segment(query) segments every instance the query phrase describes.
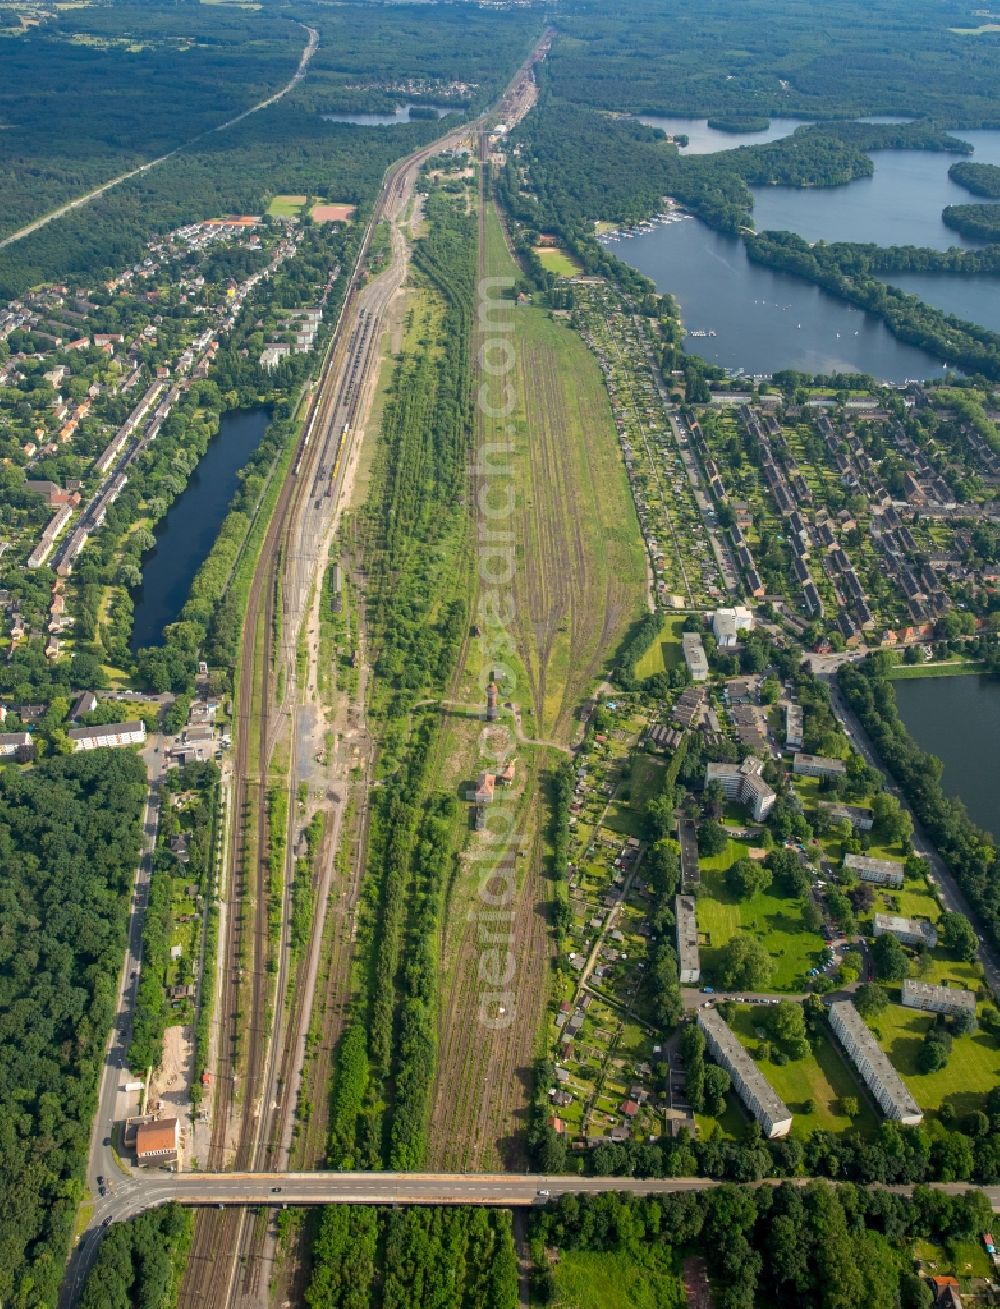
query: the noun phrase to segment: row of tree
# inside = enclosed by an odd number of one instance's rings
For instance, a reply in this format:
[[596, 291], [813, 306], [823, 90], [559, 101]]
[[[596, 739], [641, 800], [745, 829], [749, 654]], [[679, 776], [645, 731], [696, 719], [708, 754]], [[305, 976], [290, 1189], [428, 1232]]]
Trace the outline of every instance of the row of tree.
[[376, 1302], [384, 1309], [495, 1309], [515, 1309], [518, 1303], [518, 1275], [510, 1212], [468, 1208], [415, 1208], [392, 1210], [370, 1207], [333, 1205], [324, 1209], [313, 1250], [314, 1270], [304, 1301], [312, 1309], [367, 1309]]
[[644, 1197], [625, 1194], [568, 1195], [532, 1214], [530, 1230], [536, 1282], [543, 1303], [555, 1303], [557, 1290], [549, 1251], [615, 1252], [624, 1265], [679, 1272], [682, 1257], [700, 1254], [711, 1276], [713, 1302], [721, 1309], [752, 1309], [763, 1301], [780, 1309], [850, 1309], [862, 1303], [873, 1309], [926, 1309], [935, 1302], [932, 1288], [916, 1275], [914, 1260], [899, 1253], [920, 1238], [943, 1247], [977, 1238], [992, 1216], [987, 1197], [977, 1191], [954, 1196], [918, 1188], [912, 1199], [882, 1191], [813, 1183], [803, 1187], [721, 1188], [703, 1192]]
[[1000, 857], [991, 835], [972, 823], [960, 799], [946, 795], [941, 785], [942, 766], [940, 760], [920, 748], [909, 735], [898, 712], [894, 691], [888, 676], [889, 660], [885, 655], [875, 653], [860, 663], [842, 665], [839, 675], [840, 688], [877, 749], [879, 756], [895, 777], [935, 847], [939, 851], [994, 944], [1000, 947]]

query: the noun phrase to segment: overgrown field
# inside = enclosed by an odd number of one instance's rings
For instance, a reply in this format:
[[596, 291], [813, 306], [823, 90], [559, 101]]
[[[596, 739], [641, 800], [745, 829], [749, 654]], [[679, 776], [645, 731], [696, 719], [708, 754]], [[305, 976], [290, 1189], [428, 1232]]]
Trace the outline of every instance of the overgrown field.
[[[501, 379], [517, 398], [513, 412], [502, 419], [486, 421], [485, 439], [513, 439], [511, 464], [517, 499], [513, 528], [517, 543], [517, 567], [514, 589], [518, 646], [529, 676], [523, 711], [526, 735], [567, 741], [574, 712], [626, 629], [644, 607], [645, 568], [641, 538], [617, 444], [609, 402], [598, 365], [579, 337], [542, 308], [507, 301], [494, 304], [491, 317], [499, 335], [509, 336], [515, 347], [510, 375]], [[488, 209], [486, 227], [486, 271], [491, 278], [517, 276], [495, 210]]]

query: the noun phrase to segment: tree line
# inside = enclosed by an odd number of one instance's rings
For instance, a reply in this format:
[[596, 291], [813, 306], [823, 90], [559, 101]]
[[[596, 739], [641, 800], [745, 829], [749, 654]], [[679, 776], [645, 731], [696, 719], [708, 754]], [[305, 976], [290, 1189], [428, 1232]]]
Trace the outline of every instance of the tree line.
[[142, 761], [131, 751], [104, 750], [43, 760], [34, 770], [0, 769], [0, 863], [3, 867], [0, 949], [0, 1069], [0, 1171], [6, 1200], [0, 1219], [0, 1300], [16, 1309], [54, 1306], [82, 1188], [105, 1045], [116, 1007], [117, 983], [124, 953], [129, 901], [139, 851], [146, 780]]
[[535, 1288], [542, 1303], [556, 1303], [556, 1283], [548, 1251], [614, 1252], [640, 1269], [679, 1271], [682, 1256], [701, 1255], [710, 1273], [713, 1301], [718, 1309], [752, 1309], [761, 1302], [780, 1309], [850, 1309], [862, 1303], [872, 1309], [928, 1309], [935, 1297], [905, 1252], [918, 1238], [946, 1249], [977, 1238], [992, 1219], [988, 1197], [975, 1191], [955, 1196], [918, 1188], [911, 1199], [881, 1190], [811, 1183], [803, 1187], [720, 1188], [701, 1192], [641, 1197], [619, 1193], [567, 1195], [531, 1213], [530, 1230]]
[[895, 777], [928, 835], [948, 866], [995, 946], [1000, 947], [1000, 857], [991, 835], [972, 823], [960, 799], [946, 795], [941, 785], [942, 765], [939, 759], [920, 748], [909, 735], [898, 711], [892, 684], [887, 675], [889, 662], [884, 655], [876, 654], [859, 663], [843, 665], [838, 675], [839, 687], [871, 739], [883, 762]]
[[360, 1206], [331, 1205], [324, 1209], [313, 1251], [316, 1266], [304, 1300], [311, 1309], [441, 1309], [516, 1309], [518, 1302], [518, 1273], [509, 1211], [471, 1208], [409, 1208], [398, 1210]]

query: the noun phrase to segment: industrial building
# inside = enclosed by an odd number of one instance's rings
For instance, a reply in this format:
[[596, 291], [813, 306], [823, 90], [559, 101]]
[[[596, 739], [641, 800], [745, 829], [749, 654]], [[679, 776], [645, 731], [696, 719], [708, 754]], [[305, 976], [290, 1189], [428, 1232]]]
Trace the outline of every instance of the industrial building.
[[892, 934], [903, 944], [919, 947], [926, 945], [930, 950], [937, 946], [937, 930], [928, 920], [907, 918], [877, 912], [874, 916], [874, 936], [878, 937], [884, 934]]
[[917, 1125], [922, 1121], [923, 1113], [852, 1002], [844, 999], [832, 1004], [829, 1011], [831, 1026], [847, 1055], [856, 1068], [886, 1117], [908, 1125]]
[[172, 1117], [143, 1123], [138, 1126], [135, 1137], [135, 1147], [136, 1161], [138, 1165], [156, 1164], [160, 1165], [176, 1160], [179, 1147], [179, 1119]]
[[698, 1023], [705, 1036], [707, 1047], [714, 1060], [729, 1073], [734, 1087], [745, 1106], [761, 1126], [766, 1138], [787, 1136], [792, 1124], [792, 1116], [790, 1111], [765, 1078], [748, 1052], [715, 1008], [704, 1008], [698, 1011]]
[[746, 757], [740, 765], [725, 763], [708, 763], [706, 770], [706, 786], [713, 781], [719, 782], [727, 798], [748, 807], [756, 821], [763, 821], [775, 803], [776, 793], [762, 777], [763, 761], [751, 755]]
[[677, 895], [675, 901], [676, 937], [680, 984], [696, 984], [700, 979], [700, 966], [696, 912], [696, 902], [692, 896]]
[[682, 647], [685, 663], [692, 680], [697, 683], [706, 681], [709, 675], [709, 665], [700, 634], [693, 632], [684, 632], [682, 636]]
[[964, 988], [936, 985], [907, 979], [902, 982], [902, 1002], [904, 1006], [929, 1012], [952, 1015], [962, 1013], [976, 1014], [976, 993]]
[[844, 857], [843, 864], [844, 868], [856, 874], [860, 880], [881, 886], [886, 886], [896, 889], [902, 888], [904, 881], [904, 866], [902, 862], [849, 853]]

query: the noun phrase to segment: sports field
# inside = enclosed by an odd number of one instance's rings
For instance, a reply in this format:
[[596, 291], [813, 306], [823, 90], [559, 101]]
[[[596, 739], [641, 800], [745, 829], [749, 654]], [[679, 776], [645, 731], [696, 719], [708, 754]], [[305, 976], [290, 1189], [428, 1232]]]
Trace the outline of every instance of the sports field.
[[318, 203], [311, 208], [310, 215], [314, 222], [321, 223], [332, 222], [347, 223], [351, 221], [356, 210], [356, 206], [352, 204], [334, 203]]
[[581, 265], [566, 251], [560, 248], [544, 247], [535, 247], [534, 252], [545, 269], [560, 277], [570, 278], [578, 275], [583, 271]]
[[305, 195], [280, 194], [273, 198], [267, 210], [269, 216], [281, 218], [292, 218], [297, 217], [309, 198]]

